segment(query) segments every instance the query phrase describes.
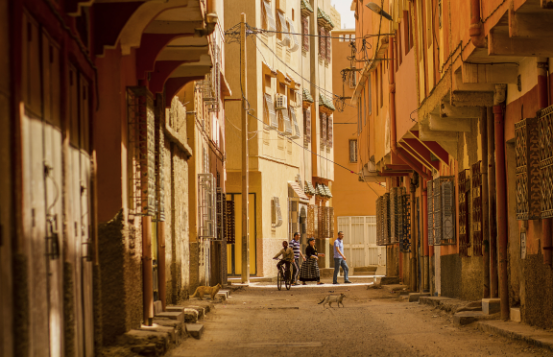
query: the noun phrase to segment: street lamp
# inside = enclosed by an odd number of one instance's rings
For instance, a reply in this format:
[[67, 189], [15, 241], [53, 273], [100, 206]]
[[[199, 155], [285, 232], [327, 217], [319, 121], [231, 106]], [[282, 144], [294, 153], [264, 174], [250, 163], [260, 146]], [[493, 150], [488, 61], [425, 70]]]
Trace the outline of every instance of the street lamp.
[[393, 18], [387, 12], [383, 11], [381, 7], [375, 3], [373, 2], [371, 2], [366, 5], [366, 7], [367, 7], [372, 11], [378, 14], [391, 21], [393, 21]]

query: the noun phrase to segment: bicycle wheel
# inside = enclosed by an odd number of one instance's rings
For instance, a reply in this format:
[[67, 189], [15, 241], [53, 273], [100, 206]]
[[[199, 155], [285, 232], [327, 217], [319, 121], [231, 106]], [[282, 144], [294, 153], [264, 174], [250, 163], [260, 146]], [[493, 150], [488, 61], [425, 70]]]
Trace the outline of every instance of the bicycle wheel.
[[288, 274], [286, 275], [288, 275], [285, 279], [285, 286], [287, 290], [290, 290], [291, 286], [291, 275], [289, 271]]
[[279, 271], [277, 275], [277, 286], [278, 290], [281, 290], [283, 280], [284, 280], [282, 276], [282, 272], [279, 268]]

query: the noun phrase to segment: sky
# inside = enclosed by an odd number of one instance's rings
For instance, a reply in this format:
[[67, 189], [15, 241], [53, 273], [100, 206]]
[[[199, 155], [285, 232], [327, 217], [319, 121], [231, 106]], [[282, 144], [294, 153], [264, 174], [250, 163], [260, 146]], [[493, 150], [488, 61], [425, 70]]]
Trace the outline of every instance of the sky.
[[354, 12], [350, 11], [351, 4], [352, 0], [331, 0], [331, 3], [338, 11], [341, 14], [342, 28], [346, 28], [351, 29], [355, 28], [355, 23]]

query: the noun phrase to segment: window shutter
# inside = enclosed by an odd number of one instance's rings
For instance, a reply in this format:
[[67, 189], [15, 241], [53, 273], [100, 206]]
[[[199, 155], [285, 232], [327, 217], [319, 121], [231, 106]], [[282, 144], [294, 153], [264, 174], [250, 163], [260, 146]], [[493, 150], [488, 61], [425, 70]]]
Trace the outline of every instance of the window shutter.
[[325, 31], [327, 37], [326, 38], [326, 58], [328, 62], [331, 62], [331, 42], [330, 31]]
[[313, 205], [313, 225], [314, 229], [312, 230], [314, 231], [313, 238], [319, 238], [319, 207], [315, 205], [314, 207]]
[[225, 225], [226, 232], [225, 233], [225, 237], [228, 244], [235, 244], [235, 201], [227, 201], [225, 206], [226, 210]]
[[272, 128], [277, 129], [278, 127], [278, 121], [277, 119], [273, 101], [272, 96], [269, 94], [265, 93], [264, 95], [267, 112], [267, 118], [264, 122]]
[[332, 116], [328, 116], [327, 119], [327, 142], [328, 146], [332, 148], [333, 142], [333, 120]]
[[301, 132], [300, 132], [298, 123], [296, 115], [296, 109], [292, 107], [290, 107], [290, 114], [294, 133], [291, 137], [294, 139], [300, 138], [301, 136]]
[[321, 144], [326, 145], [327, 131], [327, 123], [326, 125], [327, 118], [326, 114], [322, 112], [320, 112], [320, 136]]
[[326, 42], [324, 37], [325, 35], [325, 30], [323, 27], [319, 27], [319, 53], [320, 57], [325, 58], [326, 56]]
[[376, 242], [377, 246], [383, 246], [382, 235], [382, 211], [383, 197], [381, 196], [380, 195], [376, 201]]
[[[272, 31], [276, 31], [276, 29], [275, 18], [273, 14], [271, 5], [269, 1], [265, 0], [263, 0], [263, 7], [264, 11], [263, 13], [265, 17], [265, 25], [267, 30]], [[276, 34], [273, 32], [266, 34], [269, 36], [273, 36]]]
[[[455, 228], [455, 211], [454, 184], [454, 177], [442, 177], [441, 182], [441, 193], [442, 225], [441, 233], [442, 245], [449, 244], [454, 244], [456, 235]], [[479, 255], [482, 255], [481, 251]]]
[[331, 207], [329, 207], [329, 221], [330, 229], [329, 236], [330, 238], [334, 237], [334, 215], [333, 208]]
[[303, 50], [305, 51], [309, 51], [309, 35], [308, 37], [309, 32], [308, 19], [307, 17], [302, 17], [302, 33], [303, 37], [302, 38], [303, 46]]
[[473, 250], [473, 256], [483, 256], [482, 247], [483, 240], [482, 223], [482, 183], [481, 164], [481, 160], [472, 165], [472, 184], [471, 186], [472, 190], [473, 210], [472, 214], [473, 218], [472, 221], [474, 249]]
[[304, 112], [304, 136], [306, 144], [311, 142], [311, 112], [310, 108], [307, 108]]
[[349, 143], [349, 156], [350, 162], [357, 162], [357, 140], [350, 140]]
[[428, 242], [429, 246], [434, 246], [434, 224], [433, 215], [434, 211], [433, 198], [433, 180], [429, 180], [428, 182], [427, 180], [427, 196], [428, 230]]
[[470, 247], [469, 228], [469, 221], [468, 206], [469, 196], [468, 191], [469, 187], [469, 183], [467, 175], [468, 169], [460, 171], [458, 175], [459, 199], [459, 252], [461, 256], [468, 257], [468, 247]]

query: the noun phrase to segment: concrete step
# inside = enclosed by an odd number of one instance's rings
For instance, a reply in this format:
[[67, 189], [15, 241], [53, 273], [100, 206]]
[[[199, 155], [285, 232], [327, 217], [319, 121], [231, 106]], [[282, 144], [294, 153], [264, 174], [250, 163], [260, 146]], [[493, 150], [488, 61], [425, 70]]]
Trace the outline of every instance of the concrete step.
[[392, 293], [403, 292], [407, 290], [408, 290], [409, 287], [406, 285], [397, 284], [394, 284], [390, 285], [386, 285], [382, 286], [383, 288], [384, 289]]
[[368, 266], [366, 267], [360, 267], [350, 268], [350, 275], [354, 276], [357, 275], [375, 275], [378, 267], [376, 266]]
[[203, 331], [203, 325], [201, 324], [186, 324], [186, 328], [189, 334], [193, 337], [199, 340]]
[[177, 320], [173, 320], [168, 318], [163, 317], [153, 318], [153, 323], [162, 326], [174, 328], [178, 336], [182, 336], [185, 335], [185, 329], [184, 322], [181, 322]]
[[220, 291], [219, 289], [218, 295], [221, 294], [225, 295], [225, 298], [228, 299], [231, 294], [231, 290], [225, 289], [221, 289]]
[[139, 330], [131, 330], [117, 338], [117, 344], [131, 346], [131, 351], [138, 354], [148, 356], [162, 356], [168, 351], [171, 337], [168, 333], [164, 332]]
[[493, 314], [499, 312], [500, 312], [500, 299], [498, 298], [491, 298], [489, 299], [482, 299], [482, 311], [486, 314]]
[[400, 282], [399, 277], [380, 277], [382, 278], [377, 278], [377, 284], [379, 284], [382, 286], [386, 285], [399, 284]]
[[140, 329], [140, 330], [147, 331], [163, 332], [166, 333], [170, 336], [170, 341], [176, 344], [177, 340], [178, 332], [176, 327], [174, 326], [165, 326], [155, 323], [154, 322], [152, 326], [142, 325]]
[[457, 326], [466, 325], [476, 321], [495, 319], [499, 318], [499, 314], [488, 315], [483, 313], [482, 311], [465, 311], [463, 312], [458, 312], [453, 315], [453, 323]]
[[173, 312], [168, 311], [164, 312], [161, 312], [155, 315], [156, 318], [165, 318], [178, 321], [182, 323], [184, 323], [184, 315], [182, 311], [180, 312]]
[[199, 318], [199, 314], [196, 310], [180, 305], [171, 305], [166, 307], [167, 312], [182, 312], [184, 315], [184, 322], [187, 323], [195, 323], [197, 322]]
[[510, 308], [510, 321], [515, 322], [521, 322], [521, 313], [520, 308]]
[[418, 302], [420, 298], [421, 297], [426, 296], [430, 296], [430, 293], [409, 293], [408, 301], [411, 302]]

